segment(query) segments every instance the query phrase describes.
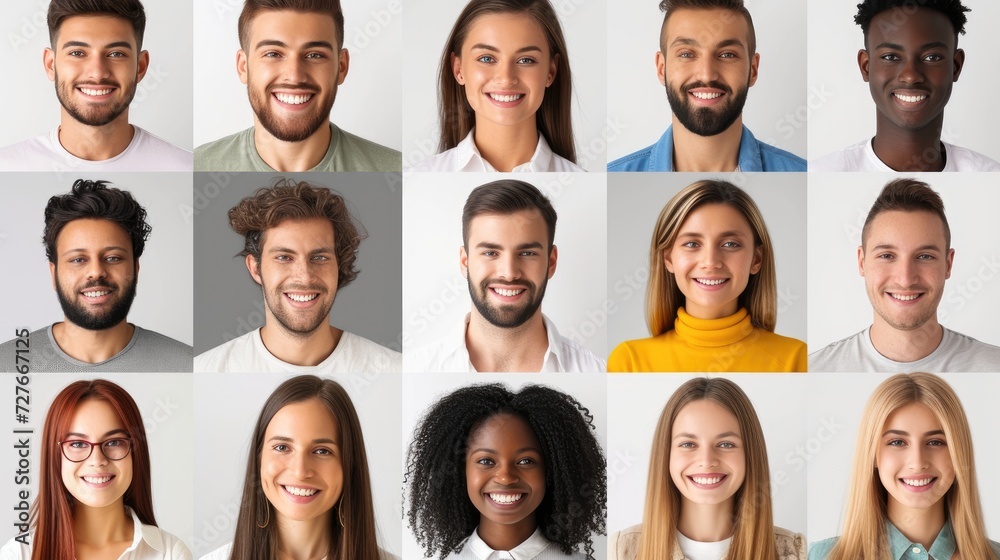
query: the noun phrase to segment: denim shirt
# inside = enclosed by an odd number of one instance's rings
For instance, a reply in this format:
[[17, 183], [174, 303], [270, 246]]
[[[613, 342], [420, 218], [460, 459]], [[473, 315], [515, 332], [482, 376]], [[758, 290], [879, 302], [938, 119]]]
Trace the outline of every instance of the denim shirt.
[[[886, 523], [886, 530], [893, 560], [950, 560], [956, 551], [957, 545], [951, 523], [948, 519], [928, 550], [921, 544], [912, 542], [905, 536], [891, 523]], [[825, 560], [836, 543], [837, 538], [831, 538], [813, 544], [809, 550], [809, 560]], [[989, 541], [994, 553], [1000, 554], [1000, 545], [994, 542]]]
[[[743, 124], [738, 157], [738, 164], [740, 172], [767, 172], [772, 171], [805, 172], [807, 168], [806, 160], [789, 152], [759, 141], [754, 137], [747, 127]], [[668, 127], [666, 131], [656, 144], [618, 159], [608, 164], [608, 172], [636, 171], [645, 172], [673, 172], [673, 146], [672, 127]]]

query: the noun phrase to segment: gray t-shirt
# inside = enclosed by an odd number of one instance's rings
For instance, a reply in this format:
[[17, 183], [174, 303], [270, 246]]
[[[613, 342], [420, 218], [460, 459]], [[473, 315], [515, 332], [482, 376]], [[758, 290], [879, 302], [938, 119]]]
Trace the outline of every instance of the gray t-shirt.
[[[313, 168], [306, 171], [333, 172], [380, 172], [401, 171], [402, 163], [400, 152], [362, 138], [342, 130], [331, 122], [331, 143], [323, 159]], [[194, 171], [219, 171], [240, 172], [244, 171], [275, 172], [260, 156], [254, 144], [254, 127], [245, 130], [210, 143], [197, 147], [194, 156]]]
[[[161, 334], [134, 326], [134, 336], [119, 353], [105, 361], [93, 364], [76, 360], [59, 348], [53, 336], [52, 325], [29, 333], [27, 351], [20, 354], [26, 359], [30, 373], [58, 372], [62, 373], [71, 372], [131, 373], [150, 372], [191, 372], [193, 365], [193, 348]], [[17, 366], [24, 365], [24, 361], [17, 362], [17, 351], [25, 348], [24, 343], [18, 344], [18, 338], [0, 344], [0, 371], [7, 373], [17, 372]]]
[[981, 342], [971, 337], [943, 328], [943, 337], [938, 347], [928, 356], [913, 362], [899, 362], [888, 359], [876, 350], [870, 338], [870, 326], [864, 330], [852, 336], [831, 344], [808, 356], [810, 372], [866, 372], [899, 373], [926, 372], [938, 373], [959, 372], [1000, 372], [1000, 347]]

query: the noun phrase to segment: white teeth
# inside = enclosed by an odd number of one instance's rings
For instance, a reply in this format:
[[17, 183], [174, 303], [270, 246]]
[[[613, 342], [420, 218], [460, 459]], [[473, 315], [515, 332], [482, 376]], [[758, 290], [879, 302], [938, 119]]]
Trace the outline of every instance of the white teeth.
[[510, 494], [488, 493], [489, 497], [494, 501], [498, 503], [505, 504], [511, 504], [516, 502], [520, 500], [523, 496], [523, 494]]
[[92, 477], [84, 476], [83, 479], [87, 482], [93, 484], [102, 484], [108, 482], [113, 478], [111, 476], [101, 477]]
[[285, 485], [283, 488], [291, 494], [302, 497], [308, 497], [314, 495], [319, 491], [316, 489], [310, 489], [294, 487]]
[[919, 296], [919, 294], [911, 295], [900, 295], [889, 293], [892, 298], [902, 301], [911, 301], [917, 299]]
[[83, 294], [87, 297], [95, 298], [110, 294], [110, 291], [93, 291], [91, 292], [83, 292]]
[[706, 100], [714, 99], [719, 97], [723, 94], [721, 93], [691, 92], [696, 98]]
[[922, 487], [928, 485], [935, 479], [931, 478], [925, 478], [927, 479], [912, 480], [902, 479], [903, 483], [910, 486], [917, 487]]
[[895, 96], [903, 101], [910, 103], [915, 103], [922, 100], [927, 98], [927, 95], [917, 95], [913, 96], [905, 95], [898, 93], [894, 93]]
[[91, 96], [96, 96], [105, 95], [114, 90], [110, 89], [95, 89], [80, 87], [79, 89], [84, 93]]
[[292, 294], [287, 294], [287, 296], [294, 301], [299, 302], [306, 302], [311, 301], [316, 298], [317, 298], [319, 294], [306, 295], [302, 295]]
[[728, 279], [716, 279], [712, 280], [708, 279], [697, 279], [696, 277], [695, 281], [701, 284], [711, 286], [715, 286], [724, 283]]
[[706, 485], [710, 485], [715, 484], [721, 481], [724, 477], [692, 477], [693, 480], [698, 484]]
[[494, 288], [494, 291], [498, 294], [505, 297], [512, 297], [517, 295], [523, 292], [523, 289], [510, 289]]
[[505, 95], [501, 95], [490, 93], [489, 96], [493, 99], [500, 102], [512, 102], [518, 100], [524, 96], [524, 94]]
[[302, 104], [310, 100], [313, 94], [308, 94], [296, 95], [281, 93], [275, 93], [275, 97], [280, 101], [284, 103], [289, 104], [295, 105]]

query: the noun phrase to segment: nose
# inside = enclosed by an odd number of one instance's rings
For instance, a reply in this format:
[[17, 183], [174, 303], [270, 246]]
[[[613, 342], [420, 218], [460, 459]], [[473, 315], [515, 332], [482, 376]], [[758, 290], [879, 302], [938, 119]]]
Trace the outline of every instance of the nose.
[[88, 261], [87, 275], [88, 279], [105, 278], [106, 274], [105, 261], [99, 258], [95, 258]]
[[516, 253], [509, 253], [498, 258], [497, 263], [497, 274], [498, 278], [509, 281], [513, 281], [520, 278], [520, 269]]
[[86, 65], [84, 75], [87, 79], [97, 82], [110, 78], [111, 73], [107, 58], [100, 55], [89, 56]]
[[711, 246], [705, 246], [701, 252], [701, 267], [707, 269], [721, 268], [720, 252], [718, 248]]
[[312, 475], [312, 471], [311, 456], [306, 453], [295, 453], [291, 459], [290, 469], [295, 477], [300, 480], [304, 480], [310, 478]]
[[500, 63], [496, 65], [493, 81], [499, 85], [507, 86], [517, 84], [518, 80], [517, 75], [516, 61], [513, 61], [508, 63]]
[[702, 467], [711, 467], [717, 465], [717, 460], [715, 452], [715, 447], [710, 445], [700, 447], [697, 459], [698, 459], [698, 465]]
[[912, 286], [918, 283], [917, 280], [918, 275], [917, 270], [917, 264], [911, 260], [902, 260], [899, 264], [896, 271], [896, 282], [901, 287], [907, 287]]
[[913, 470], [925, 470], [928, 466], [928, 461], [926, 455], [926, 450], [924, 446], [920, 445], [913, 445], [910, 450], [907, 457], [909, 467]]
[[717, 65], [717, 59], [713, 56], [700, 56], [694, 63], [695, 65], [693, 77], [698, 81], [706, 83], [710, 83], [719, 79], [719, 73]]
[[916, 57], [911, 57], [910, 59], [902, 63], [898, 79], [902, 84], [916, 84], [924, 82], [924, 77], [920, 63], [920, 59]]
[[109, 461], [103, 451], [103, 450], [99, 444], [97, 445], [93, 445], [91, 454], [88, 460], [88, 465], [96, 466], [100, 466], [107, 465]]
[[300, 84], [308, 81], [306, 77], [305, 67], [306, 61], [300, 58], [292, 56], [289, 56], [285, 61], [283, 68], [284, 79], [289, 83], [294, 84]]
[[494, 475], [494, 481], [502, 485], [510, 485], [519, 481], [519, 477], [517, 471], [516, 466], [508, 462], [503, 462], [498, 465]]

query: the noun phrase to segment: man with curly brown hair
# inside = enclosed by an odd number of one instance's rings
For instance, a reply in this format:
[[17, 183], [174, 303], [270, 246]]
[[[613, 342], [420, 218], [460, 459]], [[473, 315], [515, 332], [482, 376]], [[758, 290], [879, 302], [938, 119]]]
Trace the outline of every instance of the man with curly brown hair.
[[331, 373], [401, 371], [401, 355], [364, 338], [330, 325], [329, 316], [338, 290], [353, 281], [358, 274], [355, 264], [359, 244], [368, 234], [350, 213], [343, 196], [324, 187], [283, 179], [270, 188], [261, 188], [229, 210], [229, 222], [234, 231], [244, 237], [245, 244], [242, 252], [250, 277], [261, 287], [265, 304], [265, 325], [195, 357], [195, 371]]

